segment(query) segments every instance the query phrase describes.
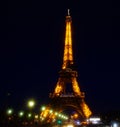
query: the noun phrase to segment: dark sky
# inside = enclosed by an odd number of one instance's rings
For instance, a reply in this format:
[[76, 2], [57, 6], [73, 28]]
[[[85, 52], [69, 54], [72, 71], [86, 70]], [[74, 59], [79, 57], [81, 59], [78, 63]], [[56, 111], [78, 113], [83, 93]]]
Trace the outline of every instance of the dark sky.
[[[79, 75], [78, 80], [81, 90], [85, 92], [86, 96], [85, 101], [94, 112], [97, 112], [113, 110], [120, 110], [120, 43], [120, 12], [119, 14], [120, 9], [119, 4], [112, 0], [106, 1], [87, 0], [83, 1], [77, 0], [68, 0], [60, 1], [62, 0], [50, 1], [51, 0], [43, 1], [39, 0], [25, 1], [22, 0], [17, 2], [8, 1], [8, 16], [4, 15], [2, 16], [7, 20], [4, 22], [5, 26], [3, 29], [3, 39], [1, 39], [2, 44], [0, 52], [1, 52], [0, 72], [1, 76], [0, 81], [0, 95], [1, 105], [10, 101], [12, 105], [21, 105], [28, 98], [33, 97], [37, 99], [39, 104], [47, 103], [48, 99], [49, 93], [53, 91], [59, 76], [58, 73], [61, 68], [62, 63], [63, 49], [65, 29], [65, 17], [67, 13], [67, 10], [69, 7], [72, 18], [73, 42], [73, 48], [75, 65], [77, 69]], [[7, 93], [10, 93], [10, 96], [7, 96]]]

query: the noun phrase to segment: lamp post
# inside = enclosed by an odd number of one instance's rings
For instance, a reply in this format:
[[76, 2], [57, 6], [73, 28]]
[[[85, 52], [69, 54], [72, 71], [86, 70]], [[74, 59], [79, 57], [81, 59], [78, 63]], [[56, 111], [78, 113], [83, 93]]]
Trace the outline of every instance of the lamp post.
[[[29, 112], [27, 116], [30, 121], [32, 122], [33, 125], [34, 117], [35, 113], [33, 112], [34, 106], [35, 108], [36, 103], [34, 99], [29, 99], [27, 102], [27, 107], [29, 108]], [[31, 121], [31, 120], [32, 120], [33, 121]]]
[[28, 101], [27, 105], [30, 109], [34, 108], [35, 104], [35, 100], [32, 99]]

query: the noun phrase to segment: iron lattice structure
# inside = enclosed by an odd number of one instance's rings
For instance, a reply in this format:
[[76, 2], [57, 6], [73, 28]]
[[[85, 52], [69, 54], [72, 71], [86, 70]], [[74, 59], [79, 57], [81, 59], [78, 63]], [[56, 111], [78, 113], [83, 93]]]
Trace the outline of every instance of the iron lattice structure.
[[[74, 62], [73, 63], [73, 58], [72, 41], [72, 32], [71, 27], [72, 19], [70, 15], [69, 10], [68, 11], [68, 15], [66, 17], [66, 25], [65, 40], [64, 49], [63, 62], [61, 70], [59, 73], [59, 78], [53, 93], [50, 93], [50, 104], [48, 104], [48, 108], [51, 107], [54, 109], [55, 109], [60, 112], [68, 107], [71, 107], [75, 109], [80, 115], [82, 119], [85, 119], [89, 117], [92, 113], [87, 105], [84, 100], [85, 96], [84, 92], [81, 92], [77, 79], [78, 75], [77, 76], [77, 71], [73, 70], [72, 66]], [[72, 91], [73, 92], [67, 93], [67, 85], [71, 85]], [[46, 119], [48, 119], [48, 121], [53, 117], [54, 119], [54, 115], [52, 115], [52, 117], [47, 114], [46, 116], [50, 117]], [[45, 114], [45, 111], [41, 113], [42, 118]]]

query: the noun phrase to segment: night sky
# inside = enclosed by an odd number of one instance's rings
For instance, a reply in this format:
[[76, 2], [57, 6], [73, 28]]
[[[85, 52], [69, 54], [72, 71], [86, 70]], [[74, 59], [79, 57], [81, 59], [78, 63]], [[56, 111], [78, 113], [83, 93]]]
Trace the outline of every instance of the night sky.
[[93, 112], [98, 112], [114, 110], [120, 110], [120, 43], [120, 12], [119, 14], [120, 9], [119, 4], [112, 0], [106, 1], [94, 1], [87, 0], [83, 1], [77, 0], [67, 0], [63, 1], [59, 0], [53, 1], [42, 1], [38, 0], [26, 1], [21, 0], [17, 2], [8, 1], [8, 16], [4, 15], [3, 16], [5, 19], [3, 31], [3, 35], [1, 41], [2, 46], [0, 52], [1, 56], [0, 69], [1, 78], [0, 76], [0, 94], [1, 106], [8, 103], [17, 107], [24, 104], [27, 99], [32, 97], [36, 99], [39, 104], [48, 103], [49, 97], [49, 93], [53, 91], [59, 76], [58, 72], [60, 71], [62, 64], [63, 50], [64, 46], [65, 24], [65, 17], [67, 14], [67, 9], [70, 8], [70, 13], [72, 17], [72, 26], [73, 48], [74, 58], [76, 70], [78, 71], [78, 80], [81, 90], [85, 92], [86, 96], [85, 100]]

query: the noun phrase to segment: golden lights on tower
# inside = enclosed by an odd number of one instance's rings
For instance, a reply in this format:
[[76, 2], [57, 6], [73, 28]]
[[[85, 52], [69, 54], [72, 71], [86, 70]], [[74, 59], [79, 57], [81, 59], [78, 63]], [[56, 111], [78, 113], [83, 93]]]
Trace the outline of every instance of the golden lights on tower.
[[59, 81], [56, 86], [54, 94], [55, 93], [57, 95], [58, 95], [63, 91], [63, 87], [59, 84]]
[[82, 103], [83, 111], [87, 119], [92, 113], [86, 103], [84, 103], [86, 102]]
[[74, 77], [73, 79], [73, 90], [79, 97], [81, 94], [80, 89], [78, 85], [78, 83]]
[[72, 34], [71, 25], [72, 21], [69, 10], [68, 8], [68, 15], [66, 17], [66, 27], [65, 40], [64, 53], [63, 60], [63, 64], [62, 69], [63, 69], [67, 68], [68, 64], [73, 64], [73, 60], [72, 45]]
[[[71, 18], [69, 10], [68, 11], [68, 15], [66, 17], [66, 28], [65, 35], [64, 48], [63, 59], [62, 70], [59, 72], [60, 76], [57, 83], [53, 93], [54, 94], [50, 93], [50, 99], [51, 97], [57, 104], [59, 102], [55, 101], [57, 100], [53, 98], [63, 98], [59, 100], [61, 100], [66, 97], [66, 99], [68, 99], [67, 103], [68, 106], [70, 102], [70, 107], [72, 102], [73, 104], [73, 105], [77, 106], [79, 110], [78, 112], [80, 113], [83, 118], [88, 118], [92, 113], [87, 105], [84, 101], [85, 96], [84, 92], [81, 92], [81, 90], [77, 81], [77, 71], [74, 71], [71, 65], [73, 65], [73, 59], [72, 42], [72, 31], [71, 26], [72, 22], [72, 18]], [[69, 95], [67, 90], [66, 92], [66, 85], [70, 85], [68, 84], [72, 85], [72, 93], [70, 94]], [[71, 97], [79, 102], [77, 103], [79, 104], [70, 101], [69, 100], [70, 96]], [[43, 115], [47, 116], [49, 114], [47, 110], [45, 110], [43, 114], [40, 115], [45, 116]], [[54, 117], [52, 114], [49, 116]]]

